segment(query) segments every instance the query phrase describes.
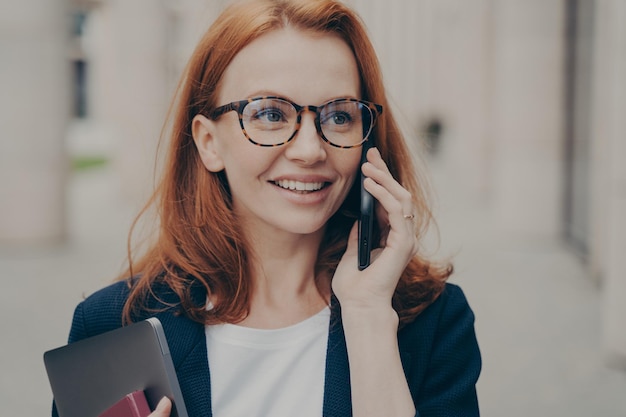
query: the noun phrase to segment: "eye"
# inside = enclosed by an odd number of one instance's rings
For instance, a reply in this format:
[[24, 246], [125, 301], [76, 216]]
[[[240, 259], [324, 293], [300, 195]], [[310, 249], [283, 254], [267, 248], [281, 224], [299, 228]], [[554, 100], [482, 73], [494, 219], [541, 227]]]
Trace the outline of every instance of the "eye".
[[349, 111], [336, 109], [336, 110], [329, 111], [322, 114], [320, 119], [320, 123], [327, 128], [336, 129], [345, 129], [350, 128], [354, 125], [355, 121], [353, 114]]
[[361, 108], [359, 103], [351, 100], [337, 100], [324, 105], [320, 115], [320, 123], [328, 128], [345, 130], [346, 129], [351, 129], [360, 123], [361, 115]]
[[254, 119], [264, 122], [270, 123], [285, 122], [285, 116], [281, 110], [276, 108], [266, 108], [257, 111], [254, 115]]
[[244, 109], [243, 116], [244, 123], [252, 124], [261, 129], [277, 129], [292, 124], [296, 115], [296, 111], [290, 103], [279, 99], [259, 99], [248, 104]]
[[352, 118], [350, 114], [346, 112], [340, 112], [338, 111], [331, 114], [329, 118], [331, 122], [337, 125], [342, 125], [350, 123], [352, 120]]

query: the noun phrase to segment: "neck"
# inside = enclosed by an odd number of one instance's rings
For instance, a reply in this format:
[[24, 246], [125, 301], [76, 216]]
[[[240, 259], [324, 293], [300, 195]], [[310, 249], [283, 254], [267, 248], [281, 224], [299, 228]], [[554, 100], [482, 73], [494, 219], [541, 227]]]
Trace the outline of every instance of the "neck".
[[330, 278], [325, 276], [315, 277], [315, 268], [319, 247], [324, 231], [313, 234], [303, 235], [286, 234], [282, 236], [272, 235], [270, 239], [259, 239], [260, 234], [256, 234], [251, 243], [254, 251], [252, 278], [253, 286], [250, 314], [241, 324], [248, 327], [265, 328], [278, 328], [297, 323], [319, 312], [329, 303], [330, 293]]

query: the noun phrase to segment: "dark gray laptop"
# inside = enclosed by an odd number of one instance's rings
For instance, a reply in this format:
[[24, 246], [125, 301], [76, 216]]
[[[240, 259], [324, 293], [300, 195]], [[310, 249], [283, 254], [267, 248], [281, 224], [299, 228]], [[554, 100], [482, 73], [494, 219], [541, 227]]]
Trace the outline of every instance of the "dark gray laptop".
[[52, 350], [45, 352], [44, 361], [58, 412], [60, 417], [97, 417], [128, 394], [135, 391], [144, 391], [149, 407], [153, 410], [162, 397], [166, 396], [173, 400], [172, 416], [188, 417], [165, 336], [160, 321], [154, 317], [146, 320]]

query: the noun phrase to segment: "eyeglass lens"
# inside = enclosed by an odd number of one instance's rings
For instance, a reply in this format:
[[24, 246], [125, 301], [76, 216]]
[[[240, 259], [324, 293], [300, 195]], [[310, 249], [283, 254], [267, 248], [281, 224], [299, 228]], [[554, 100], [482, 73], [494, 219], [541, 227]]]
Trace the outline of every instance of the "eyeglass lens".
[[[290, 139], [298, 127], [298, 111], [289, 101], [273, 98], [265, 98], [249, 102], [242, 111], [242, 124], [248, 137], [253, 141], [262, 145], [276, 145], [284, 143]], [[365, 104], [359, 102], [346, 100], [338, 100], [327, 104], [319, 108], [319, 127], [325, 139], [335, 145], [344, 147], [360, 145], [367, 136], [371, 129], [373, 117], [372, 112]]]

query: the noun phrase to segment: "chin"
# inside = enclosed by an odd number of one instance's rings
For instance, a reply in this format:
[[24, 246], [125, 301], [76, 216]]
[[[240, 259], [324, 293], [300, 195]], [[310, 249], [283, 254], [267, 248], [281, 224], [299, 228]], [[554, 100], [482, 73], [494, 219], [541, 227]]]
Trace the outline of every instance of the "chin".
[[307, 235], [314, 234], [322, 232], [327, 222], [314, 223], [310, 223], [306, 224], [303, 222], [298, 222], [291, 225], [287, 225], [283, 224], [282, 227], [285, 231], [301, 235]]

